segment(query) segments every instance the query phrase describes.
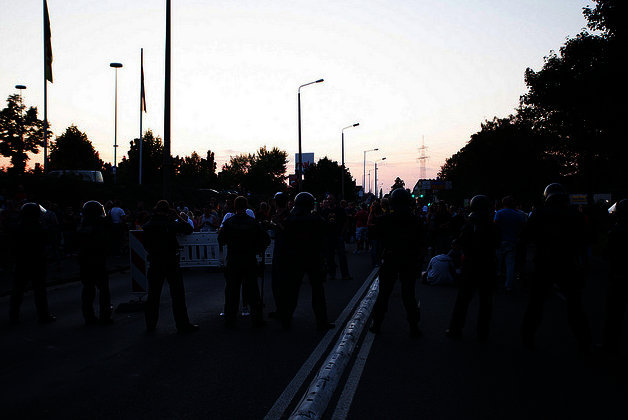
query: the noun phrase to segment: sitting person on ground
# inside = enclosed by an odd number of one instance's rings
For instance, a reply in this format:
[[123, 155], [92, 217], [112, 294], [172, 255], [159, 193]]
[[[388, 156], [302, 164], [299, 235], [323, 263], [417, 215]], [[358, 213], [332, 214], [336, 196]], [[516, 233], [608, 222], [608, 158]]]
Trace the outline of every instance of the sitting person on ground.
[[454, 277], [456, 272], [453, 260], [448, 254], [439, 254], [431, 259], [428, 265], [427, 271], [423, 273], [424, 284], [437, 285], [450, 285], [454, 283]]
[[422, 273], [422, 284], [441, 285], [450, 285], [457, 281], [460, 274], [461, 261], [462, 255], [460, 243], [457, 239], [452, 242], [452, 248], [448, 254], [440, 254], [432, 258], [428, 265], [427, 271]]

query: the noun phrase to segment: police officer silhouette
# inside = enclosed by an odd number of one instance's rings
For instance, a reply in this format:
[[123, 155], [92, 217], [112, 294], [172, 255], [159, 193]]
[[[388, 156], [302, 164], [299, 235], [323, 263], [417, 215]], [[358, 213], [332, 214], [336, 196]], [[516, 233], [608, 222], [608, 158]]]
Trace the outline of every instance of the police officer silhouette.
[[46, 247], [48, 243], [48, 233], [41, 223], [40, 217], [44, 209], [37, 204], [32, 202], [23, 204], [20, 211], [20, 218], [18, 224], [8, 232], [9, 241], [12, 245], [12, 251], [15, 255], [15, 267], [13, 277], [13, 289], [11, 294], [9, 315], [10, 323], [16, 324], [19, 318], [20, 308], [27, 285], [30, 280], [33, 291], [39, 323], [48, 323], [56, 321], [56, 318], [49, 313], [46, 288]]
[[229, 328], [235, 327], [240, 298], [240, 289], [250, 308], [252, 327], [262, 327], [267, 324], [263, 319], [263, 310], [260, 293], [257, 281], [258, 273], [257, 255], [265, 251], [270, 244], [270, 238], [268, 234], [255, 219], [247, 215], [248, 202], [245, 197], [239, 196], [234, 200], [235, 214], [224, 222], [218, 234], [218, 241], [221, 246], [227, 246], [227, 262], [225, 270], [225, 326]]
[[496, 266], [495, 259], [496, 251], [501, 245], [501, 234], [497, 225], [493, 222], [494, 212], [490, 201], [485, 195], [476, 195], [470, 202], [470, 220], [462, 227], [459, 239], [464, 257], [462, 268], [462, 277], [455, 303], [449, 328], [445, 333], [448, 337], [461, 338], [463, 328], [466, 322], [470, 302], [478, 291], [479, 303], [476, 332], [478, 341], [483, 342], [487, 341], [492, 317], [492, 293], [496, 278]]
[[583, 217], [575, 210], [569, 207], [567, 191], [561, 184], [554, 183], [547, 186], [544, 192], [545, 205], [531, 213], [524, 231], [524, 238], [535, 245], [535, 263], [533, 277], [530, 284], [529, 298], [521, 329], [521, 335], [525, 348], [535, 348], [534, 334], [542, 323], [544, 301], [555, 283], [565, 297], [568, 322], [576, 339], [579, 353], [590, 354], [592, 343], [590, 325], [585, 313], [582, 297], [588, 259], [586, 248], [586, 225]]
[[295, 197], [294, 206], [283, 223], [289, 263], [285, 296], [282, 306], [282, 320], [284, 328], [291, 328], [293, 315], [297, 305], [300, 286], [306, 273], [312, 289], [312, 306], [316, 320], [316, 329], [322, 331], [334, 328], [336, 324], [328, 322], [326, 300], [324, 288], [324, 284], [326, 277], [325, 269], [324, 240], [325, 220], [321, 217], [311, 213], [315, 205], [315, 198], [309, 192], [301, 192]]
[[607, 242], [604, 252], [604, 258], [610, 263], [609, 282], [606, 303], [605, 319], [603, 331], [603, 343], [595, 347], [599, 350], [611, 353], [619, 353], [620, 349], [621, 335], [623, 329], [625, 312], [628, 301], [628, 272], [625, 261], [628, 251], [628, 198], [614, 204], [608, 211], [616, 218], [616, 222], [607, 235]]
[[419, 262], [422, 262], [427, 250], [427, 232], [424, 224], [419, 217], [413, 214], [411, 208], [412, 200], [409, 192], [404, 189], [397, 189], [392, 192], [390, 199], [390, 212], [379, 218], [368, 234], [369, 239], [381, 240], [383, 252], [383, 260], [379, 272], [379, 292], [373, 310], [373, 322], [369, 330], [375, 334], [379, 334], [386, 313], [388, 309], [388, 302], [398, 277], [401, 284], [402, 300], [406, 313], [411, 337], [418, 337], [422, 335], [418, 325], [420, 320], [420, 310], [415, 296], [416, 278]]
[[[77, 241], [79, 245], [79, 254], [77, 260], [79, 264], [79, 276], [83, 286], [82, 295], [82, 312], [86, 325], [100, 324], [104, 325], [113, 323], [108, 273], [106, 267], [107, 242], [104, 221], [106, 214], [103, 206], [97, 201], [88, 201], [83, 205], [82, 218], [77, 230]], [[100, 309], [99, 318], [95, 314], [93, 305], [96, 295], [96, 288], [99, 292], [99, 305]]]
[[182, 272], [180, 266], [179, 244], [177, 238], [177, 234], [189, 234], [193, 232], [193, 227], [173, 210], [165, 199], [156, 204], [155, 214], [151, 216], [143, 226], [144, 246], [148, 254], [149, 266], [147, 277], [149, 286], [145, 316], [147, 332], [154, 332], [159, 318], [159, 306], [161, 294], [165, 280], [168, 281], [172, 303], [172, 309], [177, 330], [181, 332], [198, 331], [200, 326], [190, 323], [186, 305], [185, 294]]

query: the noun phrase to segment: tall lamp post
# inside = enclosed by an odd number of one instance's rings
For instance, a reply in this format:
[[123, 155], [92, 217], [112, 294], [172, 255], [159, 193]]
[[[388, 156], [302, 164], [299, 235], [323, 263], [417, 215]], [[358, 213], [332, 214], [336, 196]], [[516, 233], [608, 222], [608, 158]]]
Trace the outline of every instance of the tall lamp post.
[[383, 157], [383, 158], [376, 160], [374, 166], [374, 176], [375, 194], [377, 198], [378, 193], [377, 191], [378, 181], [377, 174], [378, 169], [377, 162], [381, 161], [386, 160], [386, 157]]
[[302, 153], [301, 128], [301, 109], [300, 90], [304, 87], [312, 84], [324, 82], [324, 79], [320, 79], [313, 82], [310, 82], [299, 86], [298, 91], [298, 166], [297, 171], [299, 192], [303, 191], [302, 190], [302, 175], [303, 170]]
[[[376, 151], [380, 150], [377, 148], [373, 148], [375, 149], [372, 149], [364, 151], [364, 155], [363, 172], [363, 182], [362, 184], [365, 191], [366, 191], [365, 185], [366, 171], [366, 156], [367, 152]], [[369, 193], [370, 191], [370, 179], [369, 181]]]
[[114, 103], [115, 101], [114, 108], [114, 162], [113, 166], [114, 170], [114, 183], [117, 183], [117, 146], [118, 148], [117, 141], [117, 74], [118, 68], [122, 68], [124, 66], [120, 63], [110, 63], [110, 67], [115, 68], [115, 98]]
[[345, 180], [344, 176], [345, 168], [345, 162], [344, 155], [345, 157], [344, 148], [344, 130], [354, 127], [359, 126], [359, 123], [356, 123], [349, 126], [343, 128], [341, 132], [342, 137], [341, 146], [342, 144], [341, 163], [342, 166], [341, 171], [341, 198], [344, 199], [345, 193]]

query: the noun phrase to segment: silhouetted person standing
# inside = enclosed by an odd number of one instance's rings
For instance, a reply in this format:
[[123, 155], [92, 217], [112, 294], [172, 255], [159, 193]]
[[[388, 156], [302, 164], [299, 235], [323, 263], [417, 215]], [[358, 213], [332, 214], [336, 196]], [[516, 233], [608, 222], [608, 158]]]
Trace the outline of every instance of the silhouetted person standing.
[[501, 235], [498, 227], [493, 221], [494, 213], [492, 204], [486, 196], [482, 195], [473, 196], [470, 204], [471, 210], [469, 222], [465, 224], [461, 230], [459, 240], [464, 258], [462, 266], [462, 276], [450, 323], [449, 329], [445, 332], [448, 337], [461, 338], [463, 328], [466, 322], [470, 302], [478, 291], [479, 305], [477, 320], [477, 339], [481, 342], [487, 341], [492, 317], [492, 293], [496, 277], [495, 253], [501, 244]]
[[284, 236], [283, 228], [284, 230], [283, 222], [290, 214], [287, 208], [288, 199], [288, 195], [282, 192], [277, 192], [274, 197], [277, 208], [271, 219], [270, 228], [274, 238], [273, 255], [271, 269], [271, 288], [276, 309], [268, 314], [271, 318], [281, 319], [281, 305], [285, 298], [287, 284], [288, 264], [288, 250]]
[[112, 250], [113, 256], [120, 256], [122, 253], [122, 248], [124, 243], [124, 239], [126, 223], [126, 213], [122, 207], [121, 199], [114, 199], [114, 205], [110, 211], [111, 222], [110, 229], [111, 227]]
[[452, 215], [449, 211], [446, 203], [442, 199], [437, 206], [437, 211], [434, 217], [434, 221], [436, 238], [436, 254], [445, 254], [450, 251], [451, 237], [451, 233]]
[[8, 232], [12, 251], [15, 255], [15, 266], [13, 278], [13, 289], [11, 294], [9, 315], [10, 323], [16, 324], [19, 318], [20, 308], [27, 285], [30, 280], [33, 290], [39, 323], [48, 323], [56, 321], [56, 318], [49, 313], [46, 289], [46, 249], [48, 242], [48, 233], [40, 222], [41, 208], [37, 203], [25, 203], [20, 210], [20, 218], [18, 224]]
[[401, 282], [402, 300], [405, 308], [411, 336], [418, 337], [422, 335], [418, 325], [420, 318], [420, 310], [415, 296], [416, 278], [419, 263], [423, 260], [427, 251], [427, 232], [424, 224], [419, 217], [414, 215], [411, 208], [412, 199], [408, 191], [404, 189], [395, 189], [391, 195], [390, 202], [390, 212], [379, 218], [371, 228], [368, 234], [369, 239], [374, 239], [381, 242], [383, 251], [383, 260], [379, 273], [379, 292], [373, 310], [373, 322], [369, 330], [375, 334], [380, 334], [381, 326], [388, 308], [388, 303], [397, 279]]
[[182, 272], [180, 267], [179, 244], [177, 238], [177, 234], [192, 234], [193, 227], [182, 218], [172, 209], [167, 201], [162, 200], [157, 203], [154, 215], [149, 217], [143, 227], [143, 234], [144, 246], [148, 254], [149, 266], [147, 276], [149, 285], [147, 303], [145, 311], [146, 326], [148, 332], [154, 332], [159, 318], [159, 304], [164, 281], [168, 281], [172, 303], [172, 308], [177, 330], [183, 332], [199, 330], [199, 326], [190, 323], [187, 310]]
[[606, 246], [604, 252], [604, 258], [610, 262], [610, 281], [607, 294], [605, 318], [603, 333], [603, 343], [596, 348], [610, 353], [619, 353], [620, 349], [621, 335], [623, 329], [625, 312], [628, 301], [628, 269], [626, 265], [626, 257], [628, 253], [628, 199], [624, 199], [615, 204], [609, 209], [609, 213], [616, 217], [616, 223], [608, 233]]
[[[88, 201], [83, 205], [82, 219], [77, 231], [77, 242], [79, 246], [78, 262], [80, 279], [83, 286], [82, 295], [82, 312], [86, 325], [99, 324], [104, 325], [113, 323], [111, 300], [109, 286], [109, 279], [106, 267], [107, 244], [104, 220], [106, 214], [102, 205], [97, 201]], [[100, 317], [96, 317], [93, 304], [96, 296], [96, 288], [99, 292]]]
[[517, 244], [520, 233], [525, 221], [523, 217], [515, 208], [515, 202], [513, 197], [508, 196], [503, 198], [502, 202], [503, 208], [496, 212], [494, 217], [494, 221], [500, 228], [502, 239], [501, 245], [497, 252], [498, 263], [500, 274], [505, 276], [505, 288], [508, 292], [516, 290], [515, 275]]
[[247, 215], [248, 202], [245, 197], [239, 196], [234, 200], [235, 215], [225, 220], [218, 235], [218, 241], [221, 246], [227, 246], [227, 262], [225, 270], [225, 326], [229, 328], [235, 327], [240, 298], [240, 290], [242, 286], [243, 300], [247, 301], [250, 308], [252, 327], [260, 327], [267, 324], [263, 319], [263, 311], [260, 293], [257, 281], [258, 271], [257, 255], [265, 251], [270, 244], [270, 237], [255, 219]]
[[324, 236], [325, 220], [319, 216], [312, 214], [316, 200], [310, 193], [302, 192], [295, 197], [294, 206], [288, 217], [284, 221], [284, 235], [288, 252], [288, 262], [287, 285], [284, 302], [282, 304], [282, 319], [284, 328], [289, 328], [292, 323], [293, 314], [297, 306], [299, 292], [304, 275], [307, 274], [312, 290], [312, 306], [316, 320], [316, 329], [322, 331], [334, 328], [335, 324], [328, 322], [326, 300], [324, 286], [326, 276], [324, 258]]
[[530, 285], [529, 298], [521, 329], [521, 334], [524, 346], [528, 348], [535, 348], [534, 335], [542, 323], [544, 302], [554, 283], [559, 287], [566, 300], [568, 322], [576, 338], [579, 352], [585, 354], [590, 353], [592, 343], [590, 326], [586, 316], [582, 300], [582, 292], [587, 272], [580, 267], [587, 267], [586, 238], [586, 227], [583, 217], [576, 211], [569, 207], [567, 192], [562, 185], [554, 183], [547, 186], [544, 192], [545, 205], [531, 213], [525, 228], [525, 237], [535, 245], [534, 265], [534, 274]]
[[344, 281], [353, 279], [349, 272], [344, 239], [344, 235], [348, 226], [348, 219], [345, 210], [341, 207], [336, 205], [336, 200], [335, 196], [330, 194], [327, 198], [328, 206], [321, 211], [321, 215], [326, 222], [325, 229], [325, 242], [326, 260], [328, 272], [330, 279], [334, 279], [336, 271], [335, 254], [337, 251], [341, 276]]

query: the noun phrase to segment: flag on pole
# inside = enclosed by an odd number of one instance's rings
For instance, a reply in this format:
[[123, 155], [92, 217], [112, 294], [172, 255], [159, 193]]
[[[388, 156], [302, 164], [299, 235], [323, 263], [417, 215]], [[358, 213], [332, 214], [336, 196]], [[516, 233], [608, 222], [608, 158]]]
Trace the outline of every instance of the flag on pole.
[[144, 84], [143, 57], [143, 48], [141, 48], [141, 81], [140, 104], [139, 129], [140, 129], [139, 138], [139, 150], [140, 154], [139, 159], [139, 185], [142, 185], [142, 178], [143, 156], [143, 143], [142, 122], [143, 112], [146, 112], [145, 89]]
[[47, 4], [47, 0], [44, 0], [44, 62], [45, 80], [53, 82], [52, 65], [53, 59], [51, 41], [51, 36], [50, 23]]
[[144, 112], [146, 112], [146, 107], [145, 92], [144, 81], [143, 60], [143, 47], [141, 50], [141, 108], [142, 106]]

